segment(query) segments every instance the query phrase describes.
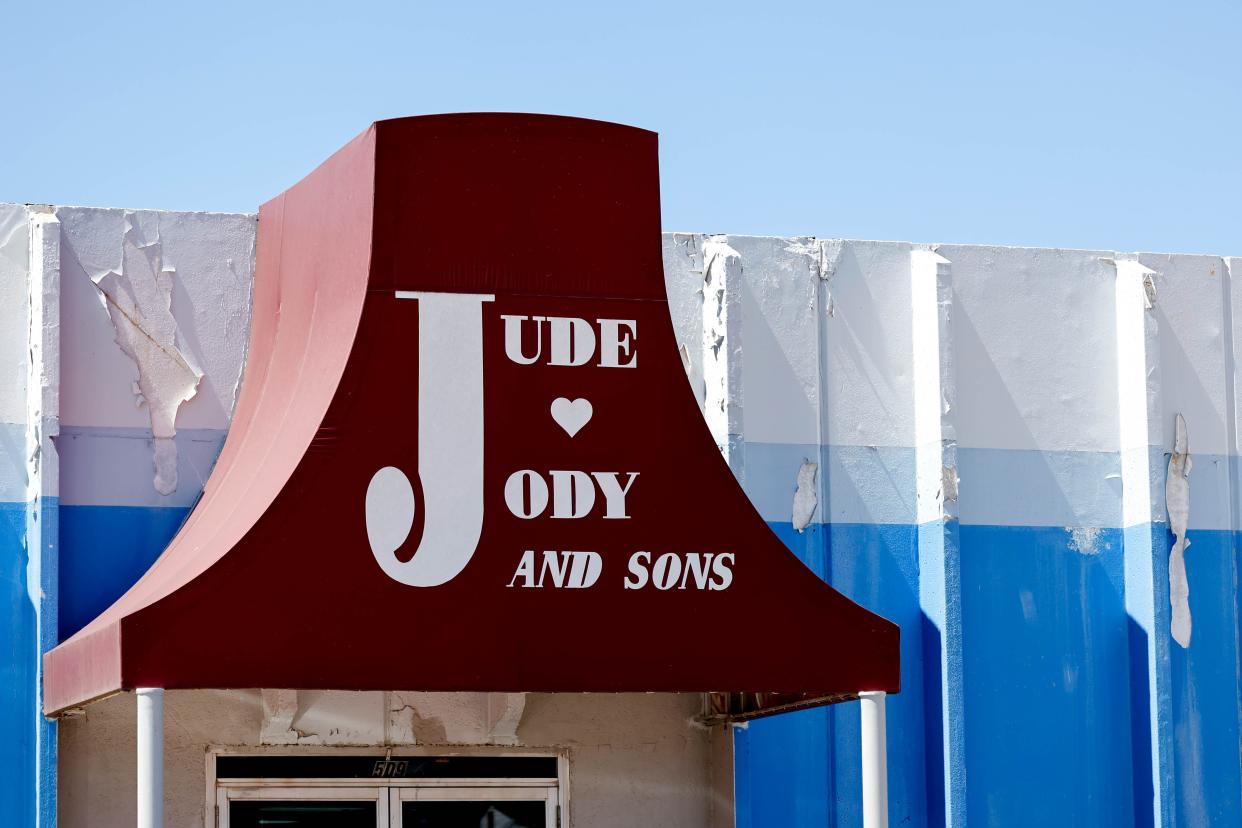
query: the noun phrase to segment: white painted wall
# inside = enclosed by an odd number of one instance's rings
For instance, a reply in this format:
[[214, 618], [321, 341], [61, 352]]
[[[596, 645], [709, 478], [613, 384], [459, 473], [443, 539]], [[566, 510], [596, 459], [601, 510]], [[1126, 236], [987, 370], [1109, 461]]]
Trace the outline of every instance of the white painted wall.
[[[1163, 384], [1158, 450], [1171, 448], [1174, 409], [1186, 416], [1194, 453], [1224, 456], [1230, 439], [1223, 344], [1228, 263], [1219, 257], [942, 245], [934, 248], [952, 264], [951, 344], [960, 385], [953, 414], [963, 467], [971, 476], [960, 515], [965, 522], [1028, 525], [1109, 525], [1121, 509], [1117, 464], [1106, 456], [1119, 450], [1114, 284], [1117, 258], [1135, 258], [1154, 271]], [[707, 244], [728, 244], [740, 263], [732, 336], [740, 344], [737, 394], [732, 398], [734, 439], [746, 447], [734, 465], [765, 519], [789, 520], [798, 473], [805, 461], [817, 463], [815, 521], [914, 521], [913, 473], [914, 421], [910, 252], [920, 246], [905, 243], [669, 233], [663, 240], [670, 308], [693, 390], [705, 401], [704, 369], [712, 360], [703, 329], [704, 251]], [[62, 224], [61, 443], [70, 447], [60, 491], [66, 504], [186, 507], [196, 499], [228, 426], [244, 361], [255, 229], [254, 216], [64, 208], [55, 211]], [[103, 299], [109, 284], [141, 309], [162, 296], [168, 303], [167, 343], [201, 379], [188, 392], [185, 375], [153, 362], [145, 373], [118, 342], [118, 319]], [[21, 307], [25, 281], [11, 263], [26, 261], [25, 207], [0, 204], [0, 267], [14, 272], [0, 283], [6, 313]], [[153, 273], [124, 272], [126, 227], [158, 252], [167, 280], [156, 286]], [[0, 384], [0, 422], [19, 423], [24, 402], [22, 366], [6, 365], [14, 381]], [[172, 425], [177, 487], [165, 493], [155, 482], [155, 454]], [[1222, 529], [1229, 519], [1227, 498], [1213, 495], [1192, 515], [1193, 526]], [[1057, 454], [1050, 468], [1021, 472], [1024, 451]], [[998, 483], [1006, 477], [1023, 482], [1009, 500]], [[0, 360], [21, 355], [20, 343], [4, 341]], [[137, 393], [140, 381], [156, 390], [155, 406]], [[0, 328], [9, 339], [22, 333], [17, 319]]]
[[[150, 292], [159, 295], [173, 317], [175, 338], [170, 344], [201, 372], [202, 379], [191, 399], [176, 413], [178, 428], [228, 428], [248, 337], [256, 223], [252, 216], [232, 214], [179, 213], [85, 208], [58, 208], [57, 213], [63, 226], [62, 297], [64, 319], [74, 322], [67, 330], [64, 364], [62, 422], [67, 425], [151, 428], [148, 409], [137, 404], [132, 384], [139, 380], [139, 368], [116, 345], [117, 325], [108, 313], [101, 283], [110, 273], [120, 277], [114, 284], [127, 299]], [[154, 274], [138, 266], [125, 273], [124, 248], [127, 223], [145, 227], [145, 245], [157, 248], [164, 271], [171, 276], [163, 286], [151, 285]], [[156, 316], [155, 303], [141, 309], [150, 320]], [[156, 375], [155, 384], [170, 381], [170, 376]]]
[[19, 503], [26, 500], [25, 460], [24, 451], [27, 398], [29, 250], [30, 233], [27, 209], [22, 205], [0, 204], [0, 502]]
[[198, 497], [230, 422], [243, 367], [249, 327], [256, 222], [253, 215], [182, 213], [63, 207], [56, 210], [62, 224], [62, 377], [61, 426], [70, 452], [62, 493], [66, 503], [77, 505], [188, 506]]

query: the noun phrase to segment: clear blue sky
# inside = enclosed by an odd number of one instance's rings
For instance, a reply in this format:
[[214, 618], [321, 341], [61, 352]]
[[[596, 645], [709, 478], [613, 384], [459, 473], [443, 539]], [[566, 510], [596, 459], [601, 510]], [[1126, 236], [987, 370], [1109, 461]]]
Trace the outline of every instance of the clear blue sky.
[[7, 83], [0, 133], [0, 200], [246, 212], [291, 184], [374, 119], [410, 114], [478, 110], [537, 111], [615, 120], [660, 132], [664, 227], [673, 230], [1205, 252], [1242, 255], [1242, 8], [1237, 0], [1190, 2], [766, 2], [423, 2], [22, 2], [8, 0], [0, 11], [0, 47]]

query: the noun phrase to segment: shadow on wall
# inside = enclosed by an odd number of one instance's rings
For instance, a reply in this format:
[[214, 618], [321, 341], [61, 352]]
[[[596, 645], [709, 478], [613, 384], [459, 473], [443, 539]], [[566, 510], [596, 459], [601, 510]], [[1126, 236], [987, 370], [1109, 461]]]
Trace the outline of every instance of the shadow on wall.
[[189, 514], [190, 508], [62, 505], [60, 509], [60, 555], [61, 587], [59, 601], [59, 635], [63, 642], [87, 624], [125, 593], [163, 552]]
[[35, 721], [32, 716], [37, 708], [35, 669], [37, 654], [31, 646], [38, 639], [35, 608], [31, 602], [26, 580], [28, 558], [25, 540], [28, 506], [23, 503], [0, 503], [0, 614], [0, 708], [0, 737], [5, 741], [0, 755], [0, 825], [34, 825], [36, 817], [36, 803], [30, 794], [35, 788]]

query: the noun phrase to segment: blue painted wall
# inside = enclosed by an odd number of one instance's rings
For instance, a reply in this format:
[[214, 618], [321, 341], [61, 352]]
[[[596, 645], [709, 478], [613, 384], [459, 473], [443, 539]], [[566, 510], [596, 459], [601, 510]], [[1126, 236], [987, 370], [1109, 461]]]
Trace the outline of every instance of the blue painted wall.
[[[37, 506], [25, 503], [0, 502], [0, 746], [0, 825], [55, 825], [56, 806], [56, 727], [41, 715], [41, 656], [56, 643], [56, 561], [58, 504], [56, 498], [43, 498]], [[28, 545], [30, 523], [41, 523], [40, 532], [48, 553], [32, 562], [31, 557], [40, 553]]]
[[35, 681], [35, 642], [37, 638], [36, 612], [27, 590], [26, 503], [0, 503], [0, 620], [4, 633], [0, 638], [0, 765], [0, 825], [34, 825], [37, 805], [30, 793], [35, 790], [36, 767], [32, 759], [37, 753], [33, 718], [36, 711], [34, 695]]
[[[769, 522], [771, 529], [809, 566], [847, 596], [902, 626], [902, 693], [888, 699], [890, 819], [893, 825], [925, 826], [929, 824], [927, 755], [927, 701], [924, 691], [923, 618], [918, 595], [917, 527], [897, 524], [813, 524], [799, 534], [790, 523]], [[735, 730], [738, 826], [814, 825], [860, 825], [861, 760], [857, 702], [851, 702], [824, 709], [799, 712], [758, 720]]]
[[60, 512], [60, 586], [59, 631], [62, 640], [74, 634], [124, 593], [146, 570], [163, 551], [189, 513], [189, 508], [62, 505]]
[[1242, 771], [1238, 759], [1242, 746], [1239, 709], [1242, 699], [1239, 689], [1239, 667], [1237, 538], [1232, 532], [1192, 530], [1186, 535], [1191, 542], [1185, 554], [1193, 622], [1190, 648], [1171, 647], [1171, 700], [1175, 748], [1174, 787], [1177, 825], [1237, 826], [1242, 823]]
[[[967, 821], [974, 825], [1133, 826], [1153, 823], [1147, 682], [1146, 643], [1126, 611], [1124, 533], [1116, 529], [1101, 530], [1085, 554], [1064, 527], [960, 526], [962, 584], [963, 686], [966, 743]], [[851, 598], [897, 622], [902, 627], [903, 691], [888, 701], [890, 820], [893, 826], [944, 826], [939, 702], [925, 689], [939, 687], [939, 654], [923, 650], [938, 640], [918, 606], [917, 528], [903, 525], [814, 525], [797, 534], [789, 523], [770, 525], [800, 558]], [[1170, 648], [1172, 730], [1175, 741], [1172, 802], [1176, 826], [1242, 826], [1242, 797], [1236, 539], [1232, 532], [1191, 531], [1187, 561], [1194, 626], [1191, 649]], [[856, 702], [755, 721], [735, 730], [738, 828], [808, 825], [856, 826], [861, 824], [858, 708]], [[1166, 560], [1172, 539], [1161, 525], [1156, 535], [1156, 558]], [[1155, 605], [1167, 608], [1167, 579]]]
[[992, 825], [1021, 824], [1035, 812], [1071, 824], [1120, 827], [1133, 825], [1132, 779], [1128, 679], [1127, 619], [1124, 602], [1121, 532], [1102, 530], [1091, 555], [1069, 549], [1064, 528], [961, 526], [962, 563], [967, 782], [969, 821]]

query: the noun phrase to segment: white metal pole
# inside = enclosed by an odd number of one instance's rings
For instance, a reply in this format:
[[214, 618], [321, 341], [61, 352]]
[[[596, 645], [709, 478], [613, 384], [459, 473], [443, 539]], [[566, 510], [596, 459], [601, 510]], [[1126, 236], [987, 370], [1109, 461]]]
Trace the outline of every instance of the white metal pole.
[[137, 828], [163, 828], [164, 783], [163, 776], [163, 704], [164, 690], [160, 688], [140, 688], [136, 690], [137, 704]]
[[859, 694], [861, 711], [863, 828], [888, 828], [887, 763], [885, 700], [887, 694], [882, 691], [866, 691]]

